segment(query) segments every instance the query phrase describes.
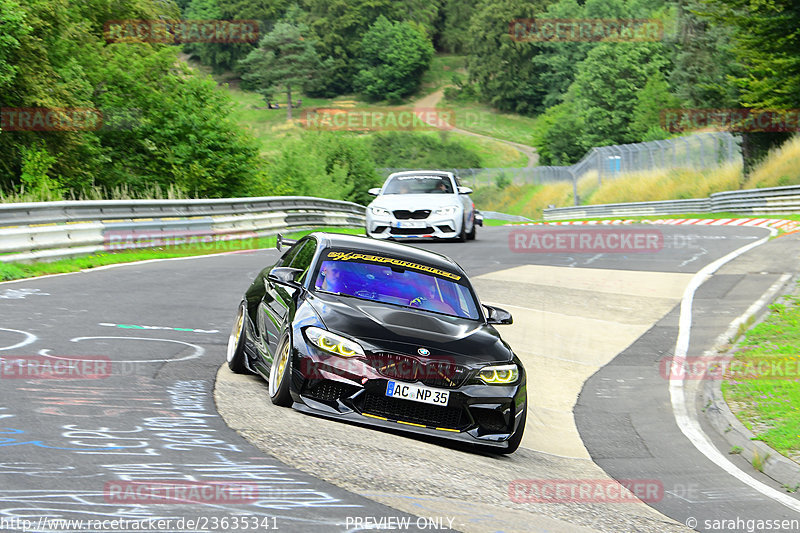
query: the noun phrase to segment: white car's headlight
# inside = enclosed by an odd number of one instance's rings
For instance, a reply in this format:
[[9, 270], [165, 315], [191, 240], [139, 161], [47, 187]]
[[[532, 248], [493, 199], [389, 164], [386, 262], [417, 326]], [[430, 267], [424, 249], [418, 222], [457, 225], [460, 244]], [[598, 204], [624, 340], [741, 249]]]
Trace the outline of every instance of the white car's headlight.
[[370, 207], [371, 211], [373, 215], [380, 217], [387, 217], [391, 214], [388, 210], [378, 207]]
[[519, 376], [519, 371], [516, 364], [507, 364], [503, 365], [495, 365], [482, 368], [478, 374], [478, 376], [484, 383], [492, 385], [503, 385], [515, 383]]
[[454, 215], [458, 212], [459, 206], [448, 206], [439, 208], [434, 211], [434, 215], [445, 216], [450, 216]]
[[344, 337], [318, 327], [310, 327], [304, 330], [306, 336], [314, 345], [323, 350], [342, 357], [352, 357], [358, 355], [364, 356], [364, 349], [357, 343]]

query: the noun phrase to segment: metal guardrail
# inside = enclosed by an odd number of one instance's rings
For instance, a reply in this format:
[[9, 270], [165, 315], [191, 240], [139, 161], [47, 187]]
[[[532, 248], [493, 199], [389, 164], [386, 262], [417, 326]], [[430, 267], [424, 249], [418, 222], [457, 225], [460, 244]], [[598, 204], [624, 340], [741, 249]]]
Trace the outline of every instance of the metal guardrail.
[[719, 213], [723, 212], [756, 215], [800, 213], [800, 185], [780, 187], [721, 192], [712, 194], [709, 198], [697, 199], [609, 204], [544, 209], [543, 220], [562, 220], [576, 218], [594, 218], [610, 216], [631, 216], [666, 215], [690, 213]]
[[27, 261], [68, 257], [106, 251], [195, 243], [207, 244], [212, 242], [260, 237], [277, 233], [282, 230], [321, 226], [363, 227], [365, 222], [365, 207], [354, 203], [308, 197], [260, 197], [254, 198], [192, 200], [146, 200], [68, 201], [34, 203], [0, 204], [0, 255], [0, 262]]

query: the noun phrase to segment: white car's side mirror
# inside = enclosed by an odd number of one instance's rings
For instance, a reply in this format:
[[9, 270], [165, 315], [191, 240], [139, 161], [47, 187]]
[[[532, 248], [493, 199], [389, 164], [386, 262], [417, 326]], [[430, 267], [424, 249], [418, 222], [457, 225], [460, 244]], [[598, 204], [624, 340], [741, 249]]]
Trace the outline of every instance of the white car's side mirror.
[[458, 189], [458, 193], [466, 195], [471, 194], [474, 192], [471, 188], [463, 186], [459, 186]]
[[381, 188], [371, 188], [367, 191], [370, 195], [374, 196], [378, 196], [380, 193]]

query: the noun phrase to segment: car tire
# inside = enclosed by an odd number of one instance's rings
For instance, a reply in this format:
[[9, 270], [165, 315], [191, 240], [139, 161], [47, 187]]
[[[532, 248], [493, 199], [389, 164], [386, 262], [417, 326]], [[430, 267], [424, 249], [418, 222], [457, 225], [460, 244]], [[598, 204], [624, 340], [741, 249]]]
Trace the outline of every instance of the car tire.
[[473, 218], [473, 224], [471, 230], [466, 236], [467, 240], [475, 240], [476, 238], [476, 225]]
[[247, 308], [243, 301], [239, 307], [235, 321], [228, 339], [226, 358], [230, 370], [238, 374], [252, 374], [247, 365], [245, 360], [246, 356], [244, 349], [246, 333], [246, 328]]
[[515, 452], [519, 448], [524, 433], [527, 415], [527, 398], [525, 404], [525, 409], [522, 414], [517, 428], [512, 435], [507, 441], [508, 445], [505, 449], [499, 451], [500, 454], [507, 455]]
[[286, 334], [279, 344], [274, 357], [270, 371], [269, 378], [269, 387], [268, 387], [270, 398], [273, 404], [284, 407], [291, 406], [293, 402], [290, 391], [291, 363], [291, 341], [289, 336]]
[[462, 221], [462, 226], [459, 234], [453, 239], [457, 242], [466, 242], [467, 238], [466, 229], [466, 221]]

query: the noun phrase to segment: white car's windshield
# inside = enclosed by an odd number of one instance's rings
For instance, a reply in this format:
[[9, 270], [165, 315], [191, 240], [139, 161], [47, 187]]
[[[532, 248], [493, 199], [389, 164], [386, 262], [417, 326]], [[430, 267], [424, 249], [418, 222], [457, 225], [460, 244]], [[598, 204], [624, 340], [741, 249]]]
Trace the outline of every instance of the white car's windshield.
[[446, 176], [428, 175], [411, 175], [407, 176], [396, 176], [386, 183], [381, 194], [451, 194], [454, 192], [450, 178]]

